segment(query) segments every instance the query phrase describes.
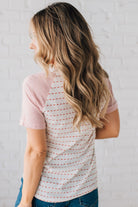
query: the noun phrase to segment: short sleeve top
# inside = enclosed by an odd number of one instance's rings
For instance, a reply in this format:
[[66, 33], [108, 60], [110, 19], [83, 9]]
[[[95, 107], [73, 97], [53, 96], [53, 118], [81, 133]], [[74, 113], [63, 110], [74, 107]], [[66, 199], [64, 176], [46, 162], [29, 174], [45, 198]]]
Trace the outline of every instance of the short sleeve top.
[[[22, 86], [22, 108], [20, 120], [19, 125], [22, 125], [29, 128], [38, 129], [45, 129], [46, 127], [46, 122], [45, 117], [43, 112], [43, 108], [46, 102], [46, 101], [50, 87], [55, 76], [56, 75], [52, 75], [51, 77], [46, 78], [44, 73], [43, 71], [32, 75], [27, 76], [24, 80]], [[111, 81], [108, 79], [107, 78], [107, 83], [112, 95], [112, 99], [111, 97], [110, 99], [106, 113], [110, 113], [118, 108], [118, 104], [113, 92]]]
[[[76, 113], [66, 100], [64, 96], [63, 83], [64, 81], [59, 73], [57, 71], [53, 73], [53, 76], [46, 77], [44, 71], [36, 74], [30, 75], [25, 78], [23, 82], [23, 88], [22, 111], [19, 125], [35, 129], [46, 129], [47, 153], [44, 164], [40, 181], [34, 197], [46, 202], [62, 202], [70, 200], [86, 194], [97, 188], [97, 171], [96, 166], [95, 143], [95, 127], [92, 127], [90, 123], [84, 122], [80, 124], [80, 134], [77, 130], [73, 130], [73, 120]], [[113, 96], [108, 105], [107, 114], [117, 109], [118, 105], [113, 92], [111, 82], [107, 79], [109, 88]]]

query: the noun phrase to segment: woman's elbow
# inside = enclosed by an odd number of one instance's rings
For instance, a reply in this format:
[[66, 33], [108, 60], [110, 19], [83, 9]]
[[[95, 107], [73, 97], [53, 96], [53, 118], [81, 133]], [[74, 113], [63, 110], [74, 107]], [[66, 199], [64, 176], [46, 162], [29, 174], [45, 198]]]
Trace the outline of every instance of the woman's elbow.
[[116, 129], [116, 133], [115, 137], [119, 137], [120, 129], [120, 124], [117, 130]]
[[118, 119], [116, 123], [116, 127], [115, 132], [116, 130], [116, 137], [119, 137], [120, 129], [120, 119], [118, 114]]

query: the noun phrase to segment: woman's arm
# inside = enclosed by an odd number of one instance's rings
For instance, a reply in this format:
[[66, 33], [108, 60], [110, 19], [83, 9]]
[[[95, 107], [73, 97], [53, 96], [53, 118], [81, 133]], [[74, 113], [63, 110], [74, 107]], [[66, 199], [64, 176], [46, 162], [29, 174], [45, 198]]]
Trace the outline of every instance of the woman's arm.
[[26, 206], [30, 204], [31, 203], [37, 189], [40, 180], [43, 167], [47, 152], [46, 138], [46, 134], [45, 129], [35, 129], [27, 128], [27, 144], [24, 156], [24, 164], [23, 183], [22, 196], [21, 203], [23, 204], [27, 204]]
[[40, 180], [41, 174], [43, 167], [46, 155], [46, 153], [44, 152], [35, 151], [33, 150], [29, 151], [26, 149], [24, 156], [24, 166], [23, 181], [22, 198], [20, 204], [22, 204], [26, 205], [31, 204], [33, 198], [38, 186]]
[[100, 120], [104, 121], [105, 125], [103, 128], [96, 128], [96, 135], [95, 139], [102, 139], [109, 138], [118, 137], [120, 129], [120, 123], [119, 112], [117, 108], [116, 110], [112, 112], [105, 115], [105, 119], [106, 117], [109, 121], [109, 123], [106, 121], [102, 119]]

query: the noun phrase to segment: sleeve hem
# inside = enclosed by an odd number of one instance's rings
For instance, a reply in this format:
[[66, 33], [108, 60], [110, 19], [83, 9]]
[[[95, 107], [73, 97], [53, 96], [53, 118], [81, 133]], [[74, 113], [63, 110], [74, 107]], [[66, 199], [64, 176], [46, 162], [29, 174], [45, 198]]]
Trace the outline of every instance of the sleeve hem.
[[105, 113], [107, 114], [112, 112], [116, 110], [117, 108], [118, 110], [118, 103], [116, 102], [115, 104], [108, 108], [107, 112]]
[[22, 121], [24, 120], [20, 120], [19, 125], [22, 126], [26, 127], [26, 128], [39, 129], [46, 129], [46, 127], [45, 126], [31, 125], [24, 122]]

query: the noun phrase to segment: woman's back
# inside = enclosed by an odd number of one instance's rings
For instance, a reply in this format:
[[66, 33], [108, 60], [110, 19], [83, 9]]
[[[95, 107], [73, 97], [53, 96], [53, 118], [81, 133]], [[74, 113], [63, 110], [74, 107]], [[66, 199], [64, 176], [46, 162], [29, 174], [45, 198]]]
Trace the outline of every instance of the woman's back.
[[[63, 87], [63, 79], [59, 73], [56, 70], [51, 77], [49, 75], [46, 79], [44, 71], [42, 72], [28, 76], [23, 83], [23, 92], [25, 101], [23, 105], [22, 115], [20, 121], [20, 125], [23, 125], [27, 127], [41, 129], [46, 128], [47, 155], [46, 156], [43, 169], [42, 174], [39, 185], [36, 192], [35, 197], [41, 200], [49, 202], [60, 202], [70, 200], [74, 198], [78, 197], [92, 191], [97, 188], [97, 171], [96, 167], [95, 144], [95, 127], [92, 127], [91, 123], [85, 121], [81, 122], [80, 129], [80, 134], [77, 129], [73, 130], [73, 126], [72, 122], [75, 115], [75, 111], [74, 110], [65, 99]], [[114, 101], [114, 106], [110, 105], [106, 112], [112, 107], [112, 111], [117, 108], [117, 102]]]

